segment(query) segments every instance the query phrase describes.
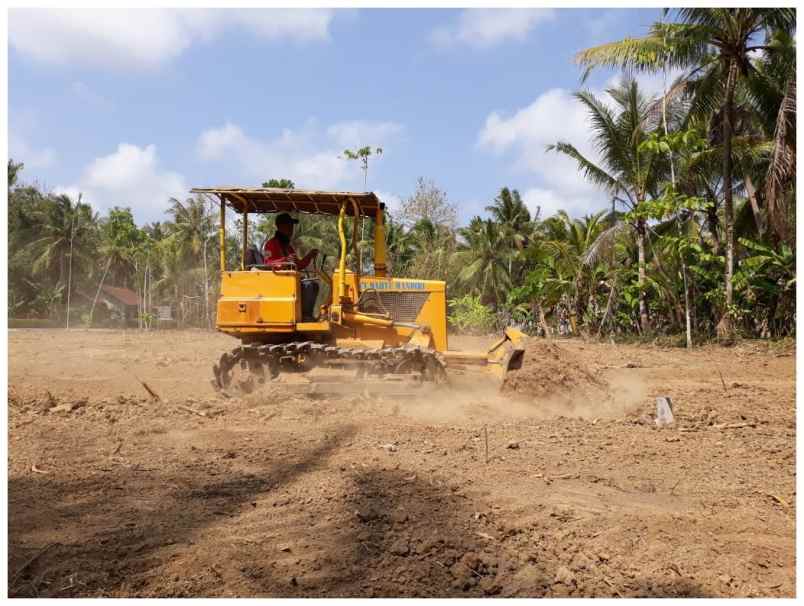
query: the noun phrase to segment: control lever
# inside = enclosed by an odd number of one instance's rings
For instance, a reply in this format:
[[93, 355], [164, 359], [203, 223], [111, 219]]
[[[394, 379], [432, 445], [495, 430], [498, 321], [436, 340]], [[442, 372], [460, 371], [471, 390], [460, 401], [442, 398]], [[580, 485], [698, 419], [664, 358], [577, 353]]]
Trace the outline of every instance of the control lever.
[[321, 260], [318, 272], [319, 277], [328, 285], [331, 290], [332, 288], [332, 281], [331, 277], [326, 274], [325, 267], [325, 263], [327, 255], [321, 252]]

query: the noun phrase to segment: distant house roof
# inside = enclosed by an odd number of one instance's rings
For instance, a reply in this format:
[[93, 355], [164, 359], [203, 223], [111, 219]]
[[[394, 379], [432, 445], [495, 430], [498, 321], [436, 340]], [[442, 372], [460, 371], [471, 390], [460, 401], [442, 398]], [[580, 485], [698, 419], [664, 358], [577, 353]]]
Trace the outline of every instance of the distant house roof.
[[104, 285], [102, 289], [103, 292], [114, 299], [125, 305], [132, 306], [139, 305], [140, 299], [136, 292], [126, 288]]

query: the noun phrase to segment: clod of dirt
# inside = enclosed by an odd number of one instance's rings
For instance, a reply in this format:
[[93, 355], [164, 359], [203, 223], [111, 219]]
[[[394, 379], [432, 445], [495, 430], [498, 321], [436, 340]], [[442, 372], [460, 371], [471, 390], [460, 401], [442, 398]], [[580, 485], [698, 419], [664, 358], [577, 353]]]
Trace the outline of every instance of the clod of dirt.
[[592, 561], [583, 553], [578, 553], [572, 563], [572, 570], [576, 571], [585, 570], [591, 569], [592, 565]]
[[573, 573], [565, 566], [560, 566], [557, 571], [554, 579], [555, 583], [560, 583], [566, 586], [569, 586], [574, 583], [575, 577]]
[[392, 522], [396, 523], [401, 524], [405, 523], [408, 519], [408, 514], [403, 511], [395, 511], [390, 514], [390, 518]]
[[366, 522], [370, 522], [379, 519], [381, 516], [380, 512], [373, 508], [366, 508], [366, 509], [355, 511], [356, 515], [361, 521]]
[[410, 551], [410, 547], [408, 541], [405, 539], [399, 539], [393, 543], [390, 549], [391, 553], [398, 556], [407, 556]]
[[522, 367], [507, 374], [502, 386], [502, 392], [516, 394], [532, 398], [539, 398], [549, 396], [561, 396], [578, 389], [605, 386], [577, 360], [573, 354], [551, 341], [531, 339], [526, 344]]
[[50, 412], [57, 413], [70, 413], [86, 405], [88, 401], [85, 399], [72, 402], [66, 402], [58, 405], [50, 409]]

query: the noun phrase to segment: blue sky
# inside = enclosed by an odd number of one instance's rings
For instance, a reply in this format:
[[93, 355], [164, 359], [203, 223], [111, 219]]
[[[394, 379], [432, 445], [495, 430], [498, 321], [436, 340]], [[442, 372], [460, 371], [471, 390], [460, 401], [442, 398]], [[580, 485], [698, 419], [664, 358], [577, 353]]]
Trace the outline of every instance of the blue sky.
[[[22, 177], [58, 192], [80, 193], [101, 211], [116, 205], [131, 206], [139, 222], [163, 219], [168, 196], [183, 196], [190, 187], [225, 184], [256, 185], [271, 177], [290, 177], [301, 187], [363, 190], [362, 175], [356, 165], [337, 158], [345, 147], [382, 145], [385, 154], [370, 163], [369, 186], [394, 205], [411, 194], [419, 176], [434, 180], [457, 206], [463, 223], [484, 208], [503, 185], [519, 189], [532, 209], [540, 205], [545, 216], [562, 207], [576, 215], [607, 207], [608, 197], [582, 181], [570, 161], [544, 152], [544, 145], [563, 138], [594, 155], [585, 136], [585, 114], [570, 95], [580, 87], [580, 71], [571, 61], [577, 49], [643, 32], [660, 14], [659, 9], [373, 10], [225, 10], [69, 11], [28, 9], [9, 12], [9, 149], [12, 157], [27, 164]], [[600, 71], [585, 86], [599, 92], [618, 75]], [[645, 77], [648, 90], [659, 91], [661, 77]]]

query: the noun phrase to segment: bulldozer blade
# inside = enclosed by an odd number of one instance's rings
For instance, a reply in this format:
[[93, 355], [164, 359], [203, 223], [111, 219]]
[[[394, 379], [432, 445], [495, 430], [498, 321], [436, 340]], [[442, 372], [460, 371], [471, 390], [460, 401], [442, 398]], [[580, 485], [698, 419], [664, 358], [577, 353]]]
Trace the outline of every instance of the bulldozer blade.
[[504, 330], [503, 336], [488, 350], [487, 357], [489, 363], [499, 366], [503, 378], [509, 371], [521, 368], [524, 357], [524, 347], [525, 335], [517, 329], [509, 327]]
[[497, 378], [501, 385], [509, 371], [521, 368], [524, 357], [524, 349], [525, 335], [517, 329], [509, 327], [505, 329], [502, 337], [492, 345], [487, 352], [457, 352], [449, 351], [444, 354], [448, 372], [452, 370], [467, 370], [473, 366], [482, 366]]

